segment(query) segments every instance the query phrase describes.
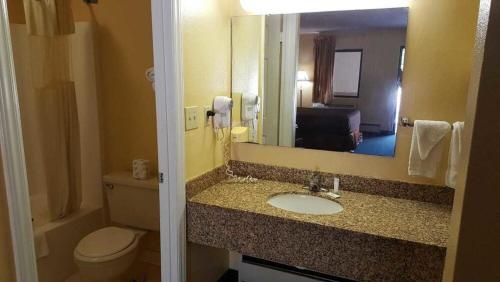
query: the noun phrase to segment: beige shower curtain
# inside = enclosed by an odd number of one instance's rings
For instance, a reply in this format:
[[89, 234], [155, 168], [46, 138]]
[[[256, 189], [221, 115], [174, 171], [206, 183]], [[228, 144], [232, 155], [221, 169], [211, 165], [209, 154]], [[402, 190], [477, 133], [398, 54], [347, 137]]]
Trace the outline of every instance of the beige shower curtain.
[[35, 110], [29, 114], [34, 115], [36, 122], [38, 140], [26, 142], [37, 142], [41, 145], [43, 165], [35, 167], [44, 172], [33, 174], [45, 176], [38, 179], [29, 178], [31, 185], [42, 185], [46, 187], [50, 219], [53, 220], [64, 217], [80, 208], [82, 195], [81, 186], [80, 148], [79, 125], [77, 109], [75, 87], [71, 77], [71, 44], [69, 35], [74, 33], [74, 24], [70, 7], [71, 0], [24, 0], [25, 13], [28, 32], [30, 36], [32, 71], [32, 76]]

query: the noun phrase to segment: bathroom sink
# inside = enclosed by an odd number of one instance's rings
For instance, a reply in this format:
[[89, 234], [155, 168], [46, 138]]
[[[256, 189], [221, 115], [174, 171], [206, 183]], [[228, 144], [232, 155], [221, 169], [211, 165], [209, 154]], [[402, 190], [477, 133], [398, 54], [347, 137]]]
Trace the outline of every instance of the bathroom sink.
[[271, 197], [267, 202], [267, 203], [275, 207], [285, 210], [298, 213], [316, 215], [330, 215], [338, 213], [343, 211], [343, 207], [337, 202], [320, 197], [310, 195], [300, 194], [282, 194]]

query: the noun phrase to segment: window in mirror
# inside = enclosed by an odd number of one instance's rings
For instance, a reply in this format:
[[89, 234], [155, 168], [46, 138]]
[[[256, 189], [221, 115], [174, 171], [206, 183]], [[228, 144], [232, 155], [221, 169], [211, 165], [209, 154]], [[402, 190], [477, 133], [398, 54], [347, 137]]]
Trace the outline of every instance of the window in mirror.
[[[252, 93], [260, 97], [260, 104], [252, 108], [258, 110], [257, 121], [251, 121], [249, 127], [253, 133], [252, 143], [383, 156], [394, 156], [400, 102], [402, 98], [402, 77], [405, 61], [406, 31], [408, 16], [408, 8], [342, 11], [279, 15], [233, 17], [233, 98], [235, 103], [233, 127], [246, 124], [241, 118], [245, 107], [240, 105], [247, 102], [242, 97]], [[254, 69], [256, 79], [250, 79], [242, 70]], [[252, 46], [240, 42], [252, 42]]]
[[333, 77], [333, 87], [334, 97], [355, 98], [359, 97], [359, 87], [361, 75], [362, 59], [363, 50], [335, 50], [335, 57]]
[[400, 57], [398, 71], [398, 85], [401, 86], [402, 84], [403, 75], [405, 62], [406, 48], [405, 46], [401, 46], [400, 53]]

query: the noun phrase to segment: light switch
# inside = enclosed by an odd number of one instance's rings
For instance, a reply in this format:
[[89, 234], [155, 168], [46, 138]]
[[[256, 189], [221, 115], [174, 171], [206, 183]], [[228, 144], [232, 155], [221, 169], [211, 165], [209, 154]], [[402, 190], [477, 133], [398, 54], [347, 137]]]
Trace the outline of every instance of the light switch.
[[199, 127], [198, 112], [198, 107], [194, 106], [192, 107], [186, 107], [185, 110], [185, 129], [187, 130], [191, 130], [195, 129]]

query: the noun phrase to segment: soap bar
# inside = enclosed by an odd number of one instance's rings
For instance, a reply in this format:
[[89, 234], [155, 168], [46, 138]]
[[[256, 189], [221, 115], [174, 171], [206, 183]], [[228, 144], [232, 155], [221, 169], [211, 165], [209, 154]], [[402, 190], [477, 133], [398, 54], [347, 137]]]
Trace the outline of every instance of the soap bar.
[[326, 195], [334, 199], [340, 198], [340, 197], [339, 195], [332, 192], [328, 192], [327, 194], [326, 192]]

